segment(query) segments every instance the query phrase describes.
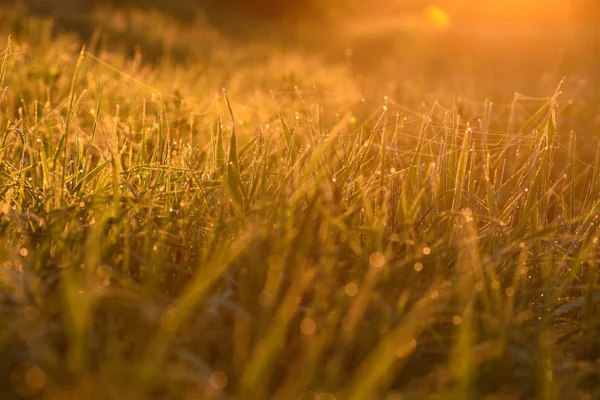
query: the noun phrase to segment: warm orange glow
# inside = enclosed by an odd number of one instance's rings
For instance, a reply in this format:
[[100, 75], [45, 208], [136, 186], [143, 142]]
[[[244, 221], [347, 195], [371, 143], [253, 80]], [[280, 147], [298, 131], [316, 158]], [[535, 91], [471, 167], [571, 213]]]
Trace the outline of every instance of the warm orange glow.
[[573, 22], [577, 4], [577, 0], [482, 0], [478, 1], [471, 1], [449, 2], [449, 6], [461, 21], [469, 25], [484, 25], [488, 27], [503, 27], [520, 26], [527, 27], [533, 25], [556, 25]]
[[442, 8], [435, 6], [430, 6], [425, 9], [425, 16], [429, 23], [435, 28], [443, 30], [449, 27], [450, 23], [450, 18], [448, 14]]

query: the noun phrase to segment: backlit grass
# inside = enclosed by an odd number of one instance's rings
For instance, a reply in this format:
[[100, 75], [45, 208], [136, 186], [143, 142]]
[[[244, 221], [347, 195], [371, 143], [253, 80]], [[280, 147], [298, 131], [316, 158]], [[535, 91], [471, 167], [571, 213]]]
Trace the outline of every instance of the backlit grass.
[[4, 45], [0, 58], [0, 389], [3, 398], [84, 399], [338, 399], [597, 398], [599, 309], [597, 280], [600, 196], [600, 157], [595, 140], [563, 128], [575, 115], [557, 80], [542, 99], [516, 95], [510, 104], [477, 103], [480, 115], [467, 115], [461, 101], [398, 104], [391, 98], [366, 100], [348, 68], [258, 46], [242, 51], [218, 36], [205, 52], [210, 62], [182, 66], [168, 60], [153, 65], [106, 50], [92, 40], [84, 49], [72, 36], [51, 37], [49, 22], [35, 21]]

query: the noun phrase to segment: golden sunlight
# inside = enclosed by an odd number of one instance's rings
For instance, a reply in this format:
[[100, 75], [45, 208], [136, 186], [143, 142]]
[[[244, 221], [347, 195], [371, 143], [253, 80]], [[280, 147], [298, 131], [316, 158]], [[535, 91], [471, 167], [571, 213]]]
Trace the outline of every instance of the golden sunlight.
[[434, 6], [428, 6], [424, 11], [425, 17], [429, 23], [432, 27], [437, 29], [444, 30], [448, 28], [450, 24], [450, 18], [446, 11], [440, 7]]
[[461, 20], [470, 25], [472, 24], [490, 27], [509, 26], [518, 26], [529, 27], [533, 25], [550, 25], [554, 26], [573, 21], [578, 2], [577, 0], [496, 0], [464, 1], [448, 2], [448, 6], [452, 9], [453, 13], [460, 15]]

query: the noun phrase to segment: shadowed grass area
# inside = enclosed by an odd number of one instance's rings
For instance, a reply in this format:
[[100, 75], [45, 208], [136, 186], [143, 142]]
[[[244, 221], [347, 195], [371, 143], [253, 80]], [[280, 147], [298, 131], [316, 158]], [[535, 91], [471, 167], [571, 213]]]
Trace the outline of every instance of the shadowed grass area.
[[[546, 93], [537, 97], [503, 92], [504, 83], [445, 70], [458, 80], [451, 82], [424, 67], [395, 86], [384, 79], [392, 67], [378, 64], [370, 77], [349, 60], [330, 60], [295, 49], [235, 41], [202, 24], [176, 29], [158, 15], [131, 16], [133, 27], [155, 26], [140, 36], [156, 35], [167, 45], [194, 52], [185, 64], [166, 56], [145, 65], [143, 47], [132, 56], [93, 37], [84, 49], [75, 36], [52, 36], [53, 23], [29, 18], [14, 19], [19, 28], [0, 53], [0, 373], [2, 398], [87, 399], [341, 399], [594, 398], [598, 396], [598, 230], [600, 202], [600, 155], [593, 129], [598, 115], [586, 81], [554, 79], [560, 68], [528, 87]], [[467, 82], [464, 92], [483, 98], [494, 95], [507, 101], [472, 100], [438, 88]], [[431, 41], [414, 46], [412, 55], [432, 54], [424, 47]], [[119, 26], [119, 14], [105, 23]]]

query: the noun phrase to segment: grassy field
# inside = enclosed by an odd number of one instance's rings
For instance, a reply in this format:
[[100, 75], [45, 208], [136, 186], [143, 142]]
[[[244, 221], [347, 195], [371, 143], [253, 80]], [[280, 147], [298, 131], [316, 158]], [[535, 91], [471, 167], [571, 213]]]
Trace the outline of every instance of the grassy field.
[[0, 213], [0, 399], [300, 399], [304, 400], [423, 399], [594, 399], [600, 397], [600, 295], [598, 281], [600, 186], [599, 118], [593, 54], [578, 32], [510, 37], [480, 31], [477, 41], [469, 31], [440, 32], [404, 15], [389, 26], [374, 23], [368, 32], [356, 21], [325, 29], [309, 25], [284, 34], [271, 26], [244, 40], [201, 22], [180, 26], [157, 11], [91, 14], [86, 23], [102, 27], [80, 36], [19, 8], [0, 8]]

